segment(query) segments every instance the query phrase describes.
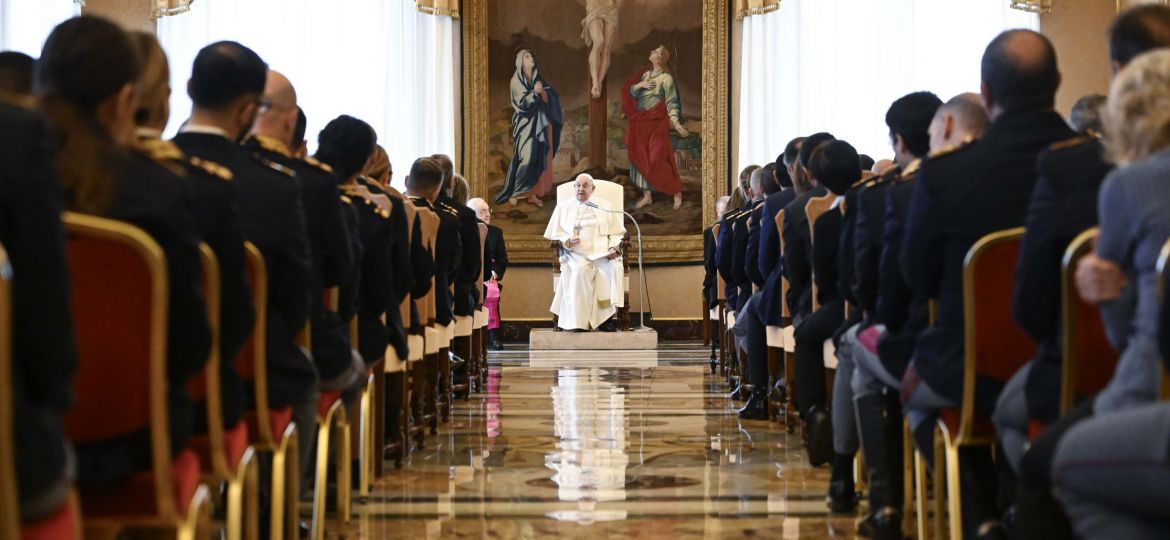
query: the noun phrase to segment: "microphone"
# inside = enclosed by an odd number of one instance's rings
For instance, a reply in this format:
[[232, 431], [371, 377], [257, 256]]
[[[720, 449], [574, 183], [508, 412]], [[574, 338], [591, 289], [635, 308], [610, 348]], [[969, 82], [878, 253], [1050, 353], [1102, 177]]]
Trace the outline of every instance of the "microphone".
[[644, 325], [645, 311], [645, 302], [648, 296], [646, 288], [646, 282], [643, 264], [642, 247], [642, 236], [639, 225], [633, 215], [623, 210], [612, 210], [599, 207], [596, 203], [587, 200], [582, 202], [583, 205], [609, 213], [620, 213], [630, 218], [636, 229], [638, 244], [638, 262], [640, 278], [639, 304], [640, 310], [639, 326], [633, 330], [638, 331], [648, 331], [652, 329]]

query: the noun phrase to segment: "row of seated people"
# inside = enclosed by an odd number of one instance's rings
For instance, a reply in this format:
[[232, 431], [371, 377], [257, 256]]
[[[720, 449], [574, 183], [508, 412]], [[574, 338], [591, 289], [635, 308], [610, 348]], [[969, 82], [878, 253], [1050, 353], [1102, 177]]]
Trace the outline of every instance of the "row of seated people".
[[[301, 528], [297, 505], [302, 497], [313, 497], [312, 535], [322, 538], [328, 458], [337, 465], [337, 516], [347, 522], [351, 460], [361, 456], [361, 491], [384, 457], [398, 460], [449, 414], [454, 391], [465, 394], [483, 381], [482, 350], [482, 332], [472, 332], [479, 318], [484, 225], [466, 204], [468, 187], [443, 154], [417, 159], [411, 168], [405, 195], [389, 187], [389, 162], [369, 124], [349, 116], [338, 116], [320, 132], [315, 157], [305, 157], [305, 120], [291, 82], [241, 43], [217, 42], [199, 51], [187, 87], [193, 113], [171, 142], [160, 139], [169, 118], [170, 76], [166, 55], [152, 34], [130, 34], [105, 19], [83, 16], [63, 22], [48, 37], [39, 60], [0, 82], [27, 80], [0, 91], [0, 240], [10, 257], [12, 280], [12, 389], [14, 436], [3, 450], [15, 452], [17, 502], [3, 499], [6, 513], [18, 509], [25, 533], [54, 537], [80, 513], [92, 527], [144, 523], [109, 517], [152, 515], [188, 538], [201, 518], [198, 482], [200, 471], [226, 485], [228, 537], [296, 537]], [[149, 500], [143, 477], [173, 488], [178, 497]], [[131, 316], [140, 305], [154, 306], [143, 319]], [[265, 452], [258, 465], [247, 464], [255, 450]], [[362, 416], [362, 428], [349, 430], [349, 420]]]
[[[791, 403], [785, 420], [801, 419], [811, 465], [832, 464], [828, 503], [833, 512], [853, 513], [859, 498], [854, 480], [855, 454], [865, 457], [869, 505], [858, 526], [862, 536], [902, 539], [907, 522], [904, 440], [912, 440], [917, 459], [934, 470], [936, 528], [941, 528], [946, 498], [951, 538], [1165, 538], [1170, 519], [1170, 405], [1158, 402], [1162, 373], [1157, 336], [1170, 341], [1170, 316], [1159, 321], [1159, 257], [1170, 236], [1170, 191], [1163, 186], [1168, 165], [1165, 102], [1170, 95], [1170, 49], [1170, 12], [1166, 6], [1141, 6], [1119, 14], [1109, 33], [1114, 81], [1098, 122], [1073, 130], [1053, 109], [1060, 80], [1054, 47], [1043, 35], [1027, 30], [1005, 31], [988, 44], [982, 60], [980, 94], [962, 94], [945, 103], [930, 92], [914, 92], [893, 102], [885, 116], [895, 159], [870, 171], [851, 145], [824, 132], [793, 140], [774, 164], [745, 172], [733, 201], [707, 231], [705, 305], [725, 329], [723, 367], [737, 387], [732, 397], [747, 400], [740, 418], [766, 421], [776, 401]], [[1077, 121], [1089, 118], [1094, 100], [1078, 108]], [[771, 353], [776, 347], [787, 352], [782, 371]], [[918, 500], [925, 501], [925, 481], [918, 479]], [[920, 536], [927, 512], [917, 506]]]

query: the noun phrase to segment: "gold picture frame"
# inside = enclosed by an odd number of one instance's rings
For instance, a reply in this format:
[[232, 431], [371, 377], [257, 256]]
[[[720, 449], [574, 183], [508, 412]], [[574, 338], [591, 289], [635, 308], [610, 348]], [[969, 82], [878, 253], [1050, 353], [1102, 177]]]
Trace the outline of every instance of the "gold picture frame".
[[[729, 62], [732, 17], [728, 0], [693, 0], [702, 3], [702, 126], [701, 137], [702, 222], [707, 225], [714, 221], [714, 201], [726, 188], [730, 162], [729, 120], [730, 100]], [[462, 167], [474, 193], [484, 195], [488, 191], [489, 89], [488, 53], [489, 33], [489, 0], [463, 0], [461, 24], [462, 40]], [[703, 261], [702, 231], [693, 234], [649, 236], [645, 238], [643, 250], [646, 263], [695, 263]], [[509, 261], [521, 263], [547, 263], [550, 259], [549, 242], [538, 235], [509, 235], [507, 239]], [[637, 252], [630, 254], [632, 261], [637, 261]]]

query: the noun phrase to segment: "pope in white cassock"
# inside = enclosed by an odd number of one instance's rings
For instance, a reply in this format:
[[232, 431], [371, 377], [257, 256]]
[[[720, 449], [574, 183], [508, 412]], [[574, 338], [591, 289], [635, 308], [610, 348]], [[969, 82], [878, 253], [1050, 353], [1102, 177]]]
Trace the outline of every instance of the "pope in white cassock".
[[598, 328], [624, 304], [623, 278], [619, 247], [625, 233], [621, 211], [614, 210], [604, 199], [589, 200], [595, 189], [593, 178], [587, 174], [581, 174], [574, 180], [575, 200], [558, 203], [544, 234], [545, 238], [560, 242], [562, 246], [560, 253], [561, 272], [550, 311], [558, 317], [558, 327], [568, 330], [590, 330]]

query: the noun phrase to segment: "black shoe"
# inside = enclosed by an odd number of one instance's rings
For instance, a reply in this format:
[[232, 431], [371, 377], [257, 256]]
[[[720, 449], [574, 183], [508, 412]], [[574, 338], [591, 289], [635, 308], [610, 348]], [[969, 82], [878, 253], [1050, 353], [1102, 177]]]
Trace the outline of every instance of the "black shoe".
[[770, 400], [775, 402], [782, 403], [786, 401], [786, 388], [783, 380], [778, 380], [771, 389]]
[[616, 322], [611, 318], [601, 324], [598, 329], [604, 332], [616, 332], [618, 329]]
[[768, 398], [761, 388], [753, 391], [744, 407], [740, 409], [738, 415], [741, 420], [770, 420], [768, 408]]
[[828, 413], [814, 407], [805, 426], [808, 431], [807, 451], [810, 464], [815, 467], [830, 463], [833, 458], [831, 418]]
[[853, 455], [833, 454], [832, 473], [828, 496], [828, 505], [832, 513], [839, 514], [852, 514], [857, 508], [857, 495], [853, 479]]
[[858, 525], [857, 535], [876, 540], [902, 540], [904, 537], [902, 533], [902, 515], [897, 507], [885, 507], [873, 512], [865, 518], [864, 522]]
[[503, 349], [502, 344], [500, 338], [500, 329], [489, 329], [488, 331], [489, 349], [498, 351]]
[[741, 378], [740, 383], [731, 391], [730, 398], [736, 401], [746, 401], [750, 396]]

